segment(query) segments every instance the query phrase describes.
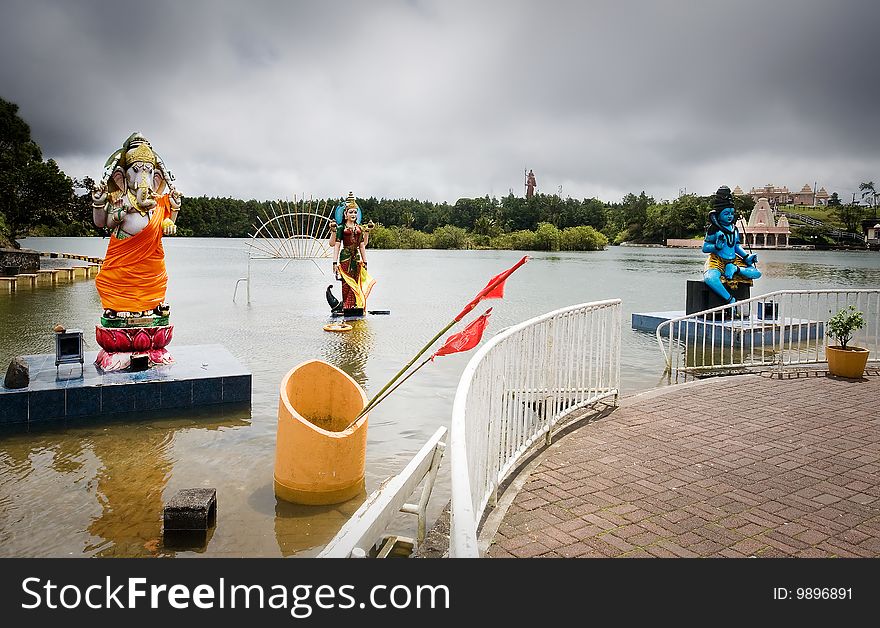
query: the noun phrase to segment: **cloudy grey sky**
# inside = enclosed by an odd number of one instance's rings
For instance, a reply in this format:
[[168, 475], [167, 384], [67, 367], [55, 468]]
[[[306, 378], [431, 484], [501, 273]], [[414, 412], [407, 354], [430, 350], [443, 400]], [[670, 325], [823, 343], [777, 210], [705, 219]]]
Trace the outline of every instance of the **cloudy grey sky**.
[[675, 198], [681, 189], [707, 195], [722, 184], [747, 188], [772, 183], [796, 189], [815, 182], [849, 201], [862, 180], [880, 181], [880, 82], [878, 78], [880, 3], [875, 0], [511, 1], [378, 0], [374, 1], [165, 0], [0, 0], [0, 97], [18, 104], [46, 158], [54, 158], [70, 176], [99, 178], [105, 160], [135, 129], [144, 133], [167, 164], [183, 194], [265, 199], [342, 197], [351, 189], [357, 196], [452, 201], [464, 196], [523, 194], [523, 169], [534, 168], [540, 192], [613, 201], [643, 190], [657, 198]]

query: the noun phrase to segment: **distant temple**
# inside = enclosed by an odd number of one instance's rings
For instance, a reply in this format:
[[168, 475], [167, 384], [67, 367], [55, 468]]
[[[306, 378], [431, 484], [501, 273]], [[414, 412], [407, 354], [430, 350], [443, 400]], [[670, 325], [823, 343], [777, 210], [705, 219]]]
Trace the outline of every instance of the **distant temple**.
[[765, 198], [771, 206], [786, 205], [790, 204], [804, 206], [825, 206], [830, 196], [823, 186], [815, 194], [810, 184], [805, 184], [800, 191], [795, 193], [791, 192], [787, 186], [777, 187], [770, 183], [760, 188], [752, 187], [747, 195], [738, 185], [732, 193], [737, 196], [749, 196], [757, 202], [760, 198]]
[[862, 231], [869, 249], [876, 250], [880, 250], [880, 219], [876, 218], [870, 218], [862, 221]]
[[829, 195], [823, 186], [819, 191], [814, 193], [811, 187], [806, 183], [798, 193], [794, 194], [793, 201], [794, 205], [815, 206], [828, 204], [827, 202]]
[[[736, 227], [742, 235], [744, 248], [790, 248], [790, 226], [786, 216], [780, 215], [776, 220], [774, 211], [767, 198], [761, 197], [753, 208], [747, 223], [742, 219], [737, 221]], [[703, 239], [666, 239], [666, 246], [670, 247], [693, 248], [699, 248], [703, 243]], [[742, 196], [741, 190], [738, 186], [733, 193]], [[880, 223], [877, 233], [880, 237]]]
[[763, 197], [758, 200], [752, 211], [747, 224], [741, 227], [744, 232], [744, 245], [763, 248], [789, 248], [790, 228], [787, 218], [783, 215], [779, 217], [777, 222], [774, 218], [774, 213], [767, 199]]

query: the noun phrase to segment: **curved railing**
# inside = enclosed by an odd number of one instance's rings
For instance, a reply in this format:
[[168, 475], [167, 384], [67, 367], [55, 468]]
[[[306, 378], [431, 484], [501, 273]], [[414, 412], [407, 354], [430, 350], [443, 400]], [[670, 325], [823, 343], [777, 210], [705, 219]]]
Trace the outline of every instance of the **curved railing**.
[[462, 374], [454, 401], [450, 433], [451, 485], [450, 557], [478, 557], [477, 529], [484, 511], [500, 485], [530, 448], [543, 437], [548, 441], [555, 427], [571, 412], [608, 398], [618, 399], [620, 374], [621, 300], [616, 299], [567, 307], [529, 320], [501, 332], [485, 344], [472, 358]]
[[838, 289], [834, 290], [780, 290], [730, 304], [664, 321], [657, 327], [656, 336], [665, 360], [670, 382], [685, 381], [691, 377], [751, 369], [776, 369], [827, 362], [825, 351], [827, 340], [826, 321], [838, 311], [851, 305], [864, 314], [865, 327], [854, 332], [851, 345], [869, 349], [871, 362], [880, 358], [880, 289]]

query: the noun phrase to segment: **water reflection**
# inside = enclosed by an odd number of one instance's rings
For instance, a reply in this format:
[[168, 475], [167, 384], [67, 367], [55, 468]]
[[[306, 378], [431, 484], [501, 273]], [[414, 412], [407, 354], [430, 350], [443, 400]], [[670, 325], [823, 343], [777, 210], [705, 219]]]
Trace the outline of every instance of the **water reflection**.
[[[755, 250], [759, 257], [758, 266], [763, 274], [763, 281], [756, 282], [752, 293], [769, 291], [764, 284], [767, 278], [782, 279], [793, 284], [785, 287], [789, 289], [802, 289], [816, 287], [812, 284], [821, 284], [828, 287], [867, 286], [880, 284], [880, 264], [876, 263], [876, 257], [864, 257], [858, 254], [842, 254], [772, 250]], [[664, 249], [646, 249], [652, 253], [636, 253], [624, 252], [621, 258], [622, 269], [629, 273], [669, 273], [674, 275], [691, 274], [695, 280], [701, 277], [705, 256], [698, 249], [690, 254], [676, 254]], [[822, 262], [830, 257], [833, 261], [829, 263]]]
[[838, 287], [876, 285], [880, 284], [880, 263], [875, 267], [852, 267], [836, 265], [811, 263], [792, 264], [788, 262], [777, 262], [762, 263], [762, 270], [769, 276], [785, 277], [810, 282], [820, 282], [829, 283]]
[[[640, 252], [625, 253], [623, 270], [627, 272], [643, 273], [648, 272], [658, 272], [677, 274], [701, 273], [705, 256], [698, 251], [690, 253], [673, 252], [663, 249], [646, 249]], [[658, 256], [658, 250], [668, 254]], [[646, 254], [647, 250], [652, 252]]]
[[[678, 347], [678, 357], [674, 364], [688, 368], [701, 368], [718, 367], [721, 372], [725, 370], [722, 365], [745, 363], [770, 365], [777, 364], [781, 358], [787, 363], [818, 361], [824, 353], [824, 343], [806, 339], [792, 343], [785, 342], [783, 351], [779, 351], [779, 333], [775, 333], [775, 338], [764, 338], [756, 333], [752, 347], [727, 344], [723, 347], [713, 346], [710, 340], [705, 346], [700, 340], [689, 342]], [[820, 336], [822, 328], [819, 322], [819, 330]]]
[[205, 554], [215, 532], [216, 526], [211, 526], [207, 531], [175, 531], [172, 533], [166, 533], [162, 541], [162, 548], [168, 552], [190, 551], [201, 554]]
[[352, 328], [349, 332], [326, 332], [330, 337], [322, 347], [325, 361], [337, 367], [352, 377], [365, 390], [369, 381], [366, 368], [368, 359], [374, 343], [374, 337], [367, 319], [348, 321]]
[[112, 440], [104, 438], [93, 441], [93, 452], [103, 463], [97, 474], [96, 497], [101, 506], [101, 514], [92, 521], [88, 529], [93, 538], [84, 549], [87, 554], [98, 556], [137, 556], [145, 553], [156, 554], [160, 546], [163, 502], [162, 494], [174, 464], [169, 456], [174, 434], [173, 430], [158, 428], [154, 425], [148, 425], [140, 430], [130, 430]]
[[[69, 555], [72, 538], [59, 538], [57, 524], [63, 521], [68, 531], [64, 536], [82, 539], [78, 554], [102, 557], [141, 557], [173, 554], [176, 548], [165, 548], [162, 541], [163, 494], [179, 460], [174, 453], [174, 441], [179, 435], [194, 431], [207, 432], [250, 425], [250, 408], [225, 408], [198, 411], [181, 417], [137, 421], [138, 417], [121, 416], [109, 421], [105, 418], [98, 424], [85, 422], [62, 430], [50, 423], [37, 430], [3, 430], [3, 454], [0, 458], [0, 503], [0, 543], [6, 555]], [[54, 522], [50, 527], [28, 526], [26, 535], [22, 533], [22, 526], [43, 519]]]
[[276, 498], [274, 526], [276, 539], [282, 556], [300, 555], [304, 557], [317, 554], [338, 532], [365, 500], [366, 492], [362, 490], [359, 495], [341, 504], [318, 506], [297, 505]]

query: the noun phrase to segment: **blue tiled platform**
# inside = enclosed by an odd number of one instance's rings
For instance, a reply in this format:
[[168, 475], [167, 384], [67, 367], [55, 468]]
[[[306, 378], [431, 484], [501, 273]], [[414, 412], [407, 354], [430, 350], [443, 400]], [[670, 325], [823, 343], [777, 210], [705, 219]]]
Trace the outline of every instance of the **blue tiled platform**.
[[[700, 314], [692, 314], [691, 317], [678, 323], [678, 337], [691, 339], [696, 342], [706, 340], [717, 345], [745, 347], [778, 345], [781, 339], [784, 343], [816, 340], [824, 336], [824, 322], [805, 319], [792, 318], [758, 319], [753, 315], [742, 318], [720, 320], [704, 319]], [[635, 330], [655, 333], [662, 322], [685, 316], [685, 311], [658, 311], [660, 312], [632, 313], [632, 326]], [[666, 326], [661, 335], [668, 336], [670, 327]]]
[[82, 370], [79, 364], [61, 364], [56, 371], [54, 354], [22, 356], [27, 362], [30, 372], [30, 387], [13, 390], [0, 386], [0, 425], [30, 423], [117, 413], [193, 408], [210, 404], [251, 402], [252, 376], [224, 346], [218, 345], [172, 346], [168, 348], [176, 363], [137, 372], [101, 372], [94, 363], [98, 352], [87, 352]]
[[684, 315], [685, 311], [657, 311], [659, 312], [637, 313], [632, 313], [632, 328], [636, 330], [655, 333], [660, 324], [664, 322]]

